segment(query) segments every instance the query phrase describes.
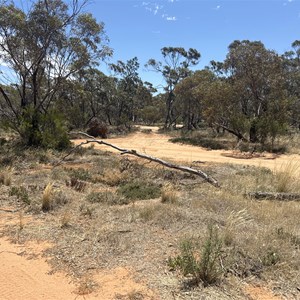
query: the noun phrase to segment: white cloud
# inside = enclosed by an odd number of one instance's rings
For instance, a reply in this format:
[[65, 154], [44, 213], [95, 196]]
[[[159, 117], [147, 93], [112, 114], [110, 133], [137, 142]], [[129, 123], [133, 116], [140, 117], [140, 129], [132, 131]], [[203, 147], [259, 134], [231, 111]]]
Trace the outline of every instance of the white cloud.
[[167, 14], [162, 14], [162, 18], [168, 21], [177, 21], [177, 20], [176, 16], [170, 16]]
[[175, 21], [178, 19], [174, 16], [170, 17], [167, 17], [166, 20], [169, 21]]
[[212, 9], [216, 10], [219, 10], [221, 7], [221, 5], [218, 5]]
[[142, 2], [142, 6], [147, 10], [154, 14], [155, 16], [163, 7], [163, 6], [157, 3], [151, 2], [144, 2], [146, 1]]

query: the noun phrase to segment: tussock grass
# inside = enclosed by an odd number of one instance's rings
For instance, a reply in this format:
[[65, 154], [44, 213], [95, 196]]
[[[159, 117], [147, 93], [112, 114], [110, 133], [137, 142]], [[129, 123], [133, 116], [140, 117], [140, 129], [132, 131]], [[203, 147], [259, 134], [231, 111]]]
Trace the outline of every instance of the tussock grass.
[[53, 191], [53, 183], [48, 183], [46, 187], [43, 192], [42, 199], [42, 210], [45, 211], [45, 212], [50, 210], [53, 209], [54, 198]]
[[12, 176], [14, 169], [12, 168], [5, 168], [4, 170], [0, 171], [0, 184], [2, 184], [6, 186], [10, 186], [12, 183]]
[[296, 192], [300, 191], [300, 180], [299, 176], [300, 166], [300, 162], [298, 161], [290, 161], [282, 165], [278, 168], [275, 168], [274, 172], [273, 173], [275, 189], [276, 192]]
[[97, 183], [98, 182], [103, 183], [110, 186], [117, 186], [122, 183], [125, 182], [128, 177], [128, 173], [126, 172], [120, 172], [120, 170], [116, 169], [105, 169], [102, 175], [98, 175], [93, 177], [93, 182]]
[[232, 245], [235, 238], [235, 237], [239, 231], [240, 228], [247, 225], [252, 219], [249, 215], [246, 209], [245, 208], [239, 211], [231, 211], [229, 215], [226, 220], [224, 232], [223, 237], [224, 242], [226, 246]]
[[178, 196], [178, 192], [176, 191], [174, 186], [169, 184], [170, 185], [165, 185], [162, 189], [161, 198], [161, 202], [163, 203], [178, 204], [179, 199]]

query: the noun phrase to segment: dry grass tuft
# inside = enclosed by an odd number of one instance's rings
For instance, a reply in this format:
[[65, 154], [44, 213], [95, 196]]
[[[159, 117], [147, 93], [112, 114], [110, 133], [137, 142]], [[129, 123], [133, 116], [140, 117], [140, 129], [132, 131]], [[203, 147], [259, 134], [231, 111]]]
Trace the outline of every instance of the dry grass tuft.
[[97, 183], [98, 182], [103, 183], [110, 186], [116, 186], [125, 181], [127, 176], [126, 177], [127, 173], [126, 172], [122, 172], [121, 174], [120, 170], [116, 169], [105, 169], [102, 175], [93, 177], [93, 182]]
[[299, 177], [297, 177], [299, 172], [300, 165], [299, 161], [291, 161], [287, 162], [289, 163], [283, 164], [277, 169], [273, 172], [274, 181], [275, 187], [276, 192], [295, 192], [300, 190], [300, 184]]
[[53, 207], [53, 198], [54, 200], [53, 193], [53, 183], [48, 183], [43, 193], [42, 200], [42, 210], [44, 211], [48, 211], [52, 209]]
[[248, 224], [252, 219], [249, 215], [246, 209], [243, 209], [239, 211], [231, 211], [227, 219], [226, 218], [226, 223], [224, 233], [224, 237], [223, 237], [225, 245], [230, 245], [233, 243], [235, 234], [237, 233], [239, 228], [244, 226]]
[[174, 186], [170, 185], [165, 185], [162, 189], [161, 198], [161, 202], [164, 203], [177, 204], [179, 199], [178, 198], [178, 192], [176, 191]]
[[11, 168], [7, 168], [5, 169], [0, 172], [0, 184], [2, 184], [6, 186], [10, 186], [12, 182], [12, 177], [13, 169]]
[[67, 210], [65, 210], [60, 220], [60, 224], [61, 228], [66, 228], [70, 226], [71, 218], [71, 213]]

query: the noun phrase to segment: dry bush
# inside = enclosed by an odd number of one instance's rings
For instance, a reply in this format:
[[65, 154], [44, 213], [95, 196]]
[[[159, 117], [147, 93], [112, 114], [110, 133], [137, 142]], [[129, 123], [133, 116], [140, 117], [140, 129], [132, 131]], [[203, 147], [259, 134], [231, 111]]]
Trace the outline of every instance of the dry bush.
[[111, 186], [116, 186], [127, 180], [128, 174], [127, 172], [121, 172], [117, 169], [105, 169], [102, 175], [98, 175], [93, 177], [92, 181], [95, 183], [99, 182]]
[[66, 181], [66, 186], [69, 186], [75, 190], [79, 192], [84, 192], [86, 188], [87, 184], [85, 181], [82, 181], [76, 178], [71, 177], [70, 181]]
[[7, 185], [5, 186], [10, 186], [12, 182], [12, 177], [13, 169], [11, 168], [5, 168], [4, 170], [0, 171], [0, 184]]
[[70, 226], [71, 216], [71, 215], [70, 211], [66, 210], [66, 212], [65, 210], [60, 220], [60, 224], [61, 228], [66, 228]]
[[170, 185], [165, 185], [162, 189], [161, 198], [161, 202], [164, 203], [177, 204], [179, 199], [178, 198], [178, 192], [176, 191], [174, 186], [169, 184]]
[[108, 132], [108, 128], [106, 124], [102, 123], [97, 120], [92, 120], [89, 125], [89, 127], [87, 131], [87, 134], [92, 135], [90, 136], [96, 137], [107, 138]]

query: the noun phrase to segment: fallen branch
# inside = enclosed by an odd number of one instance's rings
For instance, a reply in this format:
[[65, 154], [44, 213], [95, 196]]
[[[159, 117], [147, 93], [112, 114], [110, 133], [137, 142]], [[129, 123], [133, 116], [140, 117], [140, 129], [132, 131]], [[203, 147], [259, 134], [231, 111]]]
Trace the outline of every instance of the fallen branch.
[[250, 192], [247, 194], [246, 195], [252, 198], [254, 198], [258, 200], [271, 200], [290, 201], [300, 201], [300, 194], [294, 193], [285, 193], [267, 192]]
[[204, 179], [211, 184], [216, 187], [220, 187], [220, 186], [217, 180], [203, 172], [204, 171], [194, 169], [189, 167], [177, 165], [163, 160], [152, 156], [140, 153], [139, 153], [135, 150], [133, 150], [123, 149], [112, 144], [106, 142], [102, 140], [98, 140], [91, 136], [83, 132], [75, 132], [71, 134], [80, 134], [90, 139], [78, 145], [69, 153], [57, 164], [55, 166], [59, 165], [60, 163], [76, 149], [81, 146], [90, 143], [97, 143], [101, 145], [105, 145], [113, 148], [121, 152], [121, 156], [127, 154], [132, 155], [158, 163], [169, 168], [176, 169], [185, 172], [193, 174], [199, 176]]

